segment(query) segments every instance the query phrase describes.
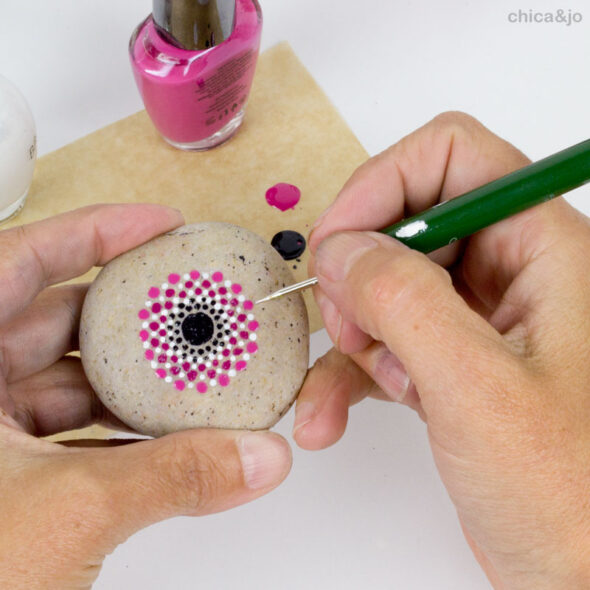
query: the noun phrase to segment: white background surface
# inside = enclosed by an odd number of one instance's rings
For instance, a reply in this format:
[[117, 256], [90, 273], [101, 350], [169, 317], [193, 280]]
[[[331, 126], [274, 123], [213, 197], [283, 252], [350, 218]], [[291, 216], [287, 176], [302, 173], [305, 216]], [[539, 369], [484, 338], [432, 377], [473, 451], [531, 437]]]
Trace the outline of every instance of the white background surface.
[[[282, 487], [257, 502], [223, 514], [199, 519], [178, 518], [144, 530], [108, 557], [96, 587], [100, 589], [320, 589], [483, 589], [489, 586], [464, 543], [453, 510], [431, 460], [423, 425], [408, 409], [370, 401], [352, 410], [348, 432], [338, 445], [319, 454], [294, 450], [293, 472]], [[590, 136], [590, 6], [586, 1], [544, 2], [454, 0], [445, 2], [398, 0], [261, 0], [265, 19], [263, 49], [287, 39], [372, 155], [444, 110], [459, 109], [472, 113], [535, 160]], [[41, 155], [142, 108], [127, 59], [127, 43], [132, 30], [151, 10], [150, 0], [30, 0], [23, 2], [0, 0], [0, 72], [17, 84], [27, 98], [36, 117]], [[563, 24], [509, 24], [508, 13], [533, 6], [538, 10], [571, 9], [582, 13], [584, 22], [568, 27]], [[570, 199], [589, 215], [590, 190], [578, 190]], [[330, 345], [324, 333], [312, 339], [315, 356]], [[277, 431], [290, 438], [292, 412], [278, 426]]]

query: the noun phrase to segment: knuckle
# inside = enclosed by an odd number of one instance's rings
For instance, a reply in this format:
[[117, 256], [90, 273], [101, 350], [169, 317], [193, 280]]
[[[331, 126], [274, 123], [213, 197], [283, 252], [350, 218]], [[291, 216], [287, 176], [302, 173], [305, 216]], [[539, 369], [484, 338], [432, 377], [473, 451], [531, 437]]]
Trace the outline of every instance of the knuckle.
[[192, 512], [198, 512], [205, 509], [226, 489], [231, 485], [229, 470], [224, 470], [222, 465], [208, 453], [195, 445], [194, 441], [184, 436], [173, 436], [169, 442], [157, 451], [154, 463], [164, 493], [168, 495], [172, 503], [177, 507], [186, 509]]

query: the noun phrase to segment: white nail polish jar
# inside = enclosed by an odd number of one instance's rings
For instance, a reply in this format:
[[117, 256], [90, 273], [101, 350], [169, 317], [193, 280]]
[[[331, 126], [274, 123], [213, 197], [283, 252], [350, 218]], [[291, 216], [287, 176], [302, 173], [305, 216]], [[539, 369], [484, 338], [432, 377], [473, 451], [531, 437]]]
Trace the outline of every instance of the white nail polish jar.
[[0, 222], [18, 213], [23, 206], [33, 178], [36, 156], [36, 128], [32, 113], [25, 99], [18, 89], [8, 80], [0, 75]]

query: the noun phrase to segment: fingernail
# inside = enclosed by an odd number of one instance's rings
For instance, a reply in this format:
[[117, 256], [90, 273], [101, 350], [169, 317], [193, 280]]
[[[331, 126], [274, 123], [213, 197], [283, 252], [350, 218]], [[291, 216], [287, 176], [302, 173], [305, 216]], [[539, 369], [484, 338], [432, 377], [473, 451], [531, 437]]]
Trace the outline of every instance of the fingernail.
[[312, 231], [320, 226], [323, 222], [332, 208], [333, 208], [333, 204], [332, 204], [322, 212], [320, 216], [317, 219], [312, 226]]
[[410, 379], [402, 364], [396, 356], [388, 351], [380, 356], [375, 367], [373, 376], [375, 381], [383, 390], [388, 395], [395, 401], [401, 402], [407, 394], [410, 384]]
[[294, 434], [301, 428], [307, 424], [311, 421], [316, 411], [315, 405], [311, 402], [305, 402], [297, 403], [295, 415], [295, 419], [294, 423], [293, 434]]
[[331, 281], [340, 281], [345, 279], [354, 263], [366, 252], [374, 248], [378, 245], [377, 241], [365, 233], [355, 232], [343, 232], [332, 235], [320, 243], [316, 255], [316, 269], [319, 276]]
[[252, 432], [245, 434], [238, 440], [238, 446], [245, 482], [250, 489], [260, 489], [278, 485], [284, 478], [289, 469], [291, 462], [291, 452], [285, 441], [276, 435]]
[[342, 324], [342, 317], [335, 305], [322, 291], [317, 290], [316, 295], [316, 301], [320, 310], [325, 327], [333, 343], [337, 346], [339, 341]]

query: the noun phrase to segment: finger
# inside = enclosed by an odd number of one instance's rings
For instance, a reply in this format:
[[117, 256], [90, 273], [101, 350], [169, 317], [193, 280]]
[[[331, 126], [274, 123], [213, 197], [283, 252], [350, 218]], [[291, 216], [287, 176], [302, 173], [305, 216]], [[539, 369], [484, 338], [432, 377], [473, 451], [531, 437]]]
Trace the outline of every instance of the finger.
[[434, 410], [442, 416], [453, 418], [449, 407], [465, 404], [471, 409], [487, 398], [488, 392], [470, 389], [479, 377], [492, 369], [502, 373], [500, 382], [514, 378], [514, 362], [501, 336], [484, 320], [469, 308], [453, 287], [448, 273], [421, 254], [411, 250], [391, 238], [375, 233], [344, 232], [330, 236], [318, 247], [316, 265], [320, 286], [336, 305], [344, 317], [357, 324], [363, 331], [384, 344], [401, 362], [419, 392], [425, 413]]
[[275, 488], [288, 475], [292, 460], [289, 446], [283, 438], [273, 433], [204, 429], [180, 432], [160, 438], [109, 449], [69, 449], [71, 461], [79, 464], [86, 476], [89, 498], [88, 503], [96, 513], [96, 520], [103, 523], [100, 538], [116, 545], [129, 535], [148, 525], [170, 517], [182, 515], [196, 516], [214, 513], [251, 501]]
[[82, 305], [88, 286], [78, 284], [49, 288], [42, 291], [28, 308], [0, 329], [0, 370], [8, 382], [17, 381], [47, 368], [68, 353], [78, 349], [78, 327]]
[[8, 318], [25, 308], [43, 287], [73, 278], [85, 272], [95, 265], [103, 265], [116, 256], [145, 242], [154, 237], [183, 223], [182, 215], [176, 210], [158, 205], [97, 205], [82, 208], [41, 221], [0, 232], [0, 251], [11, 254], [0, 259], [0, 300], [3, 304], [0, 310], [0, 324], [4, 323]]
[[[314, 253], [322, 240], [333, 232], [345, 230], [377, 230], [441, 202], [489, 182], [529, 163], [528, 159], [514, 147], [491, 132], [475, 119], [463, 113], [451, 112], [440, 115], [381, 154], [371, 159], [358, 169], [344, 187], [331, 207], [319, 218], [309, 239], [309, 247]], [[457, 253], [458, 245], [454, 245], [453, 253]]]
[[128, 430], [130, 429], [104, 407], [91, 387], [84, 373], [80, 359], [75, 357], [66, 357], [43, 371], [9, 385], [8, 393], [13, 401], [15, 408], [13, 416], [25, 431], [36, 436], [46, 436], [99, 423], [105, 426], [119, 430]]
[[300, 447], [309, 450], [316, 450], [326, 448], [339, 440], [345, 431], [348, 417], [348, 408], [368, 396], [384, 397], [374, 382], [347, 356], [342, 354], [333, 348], [317, 361], [309, 372], [297, 400], [293, 437]]

